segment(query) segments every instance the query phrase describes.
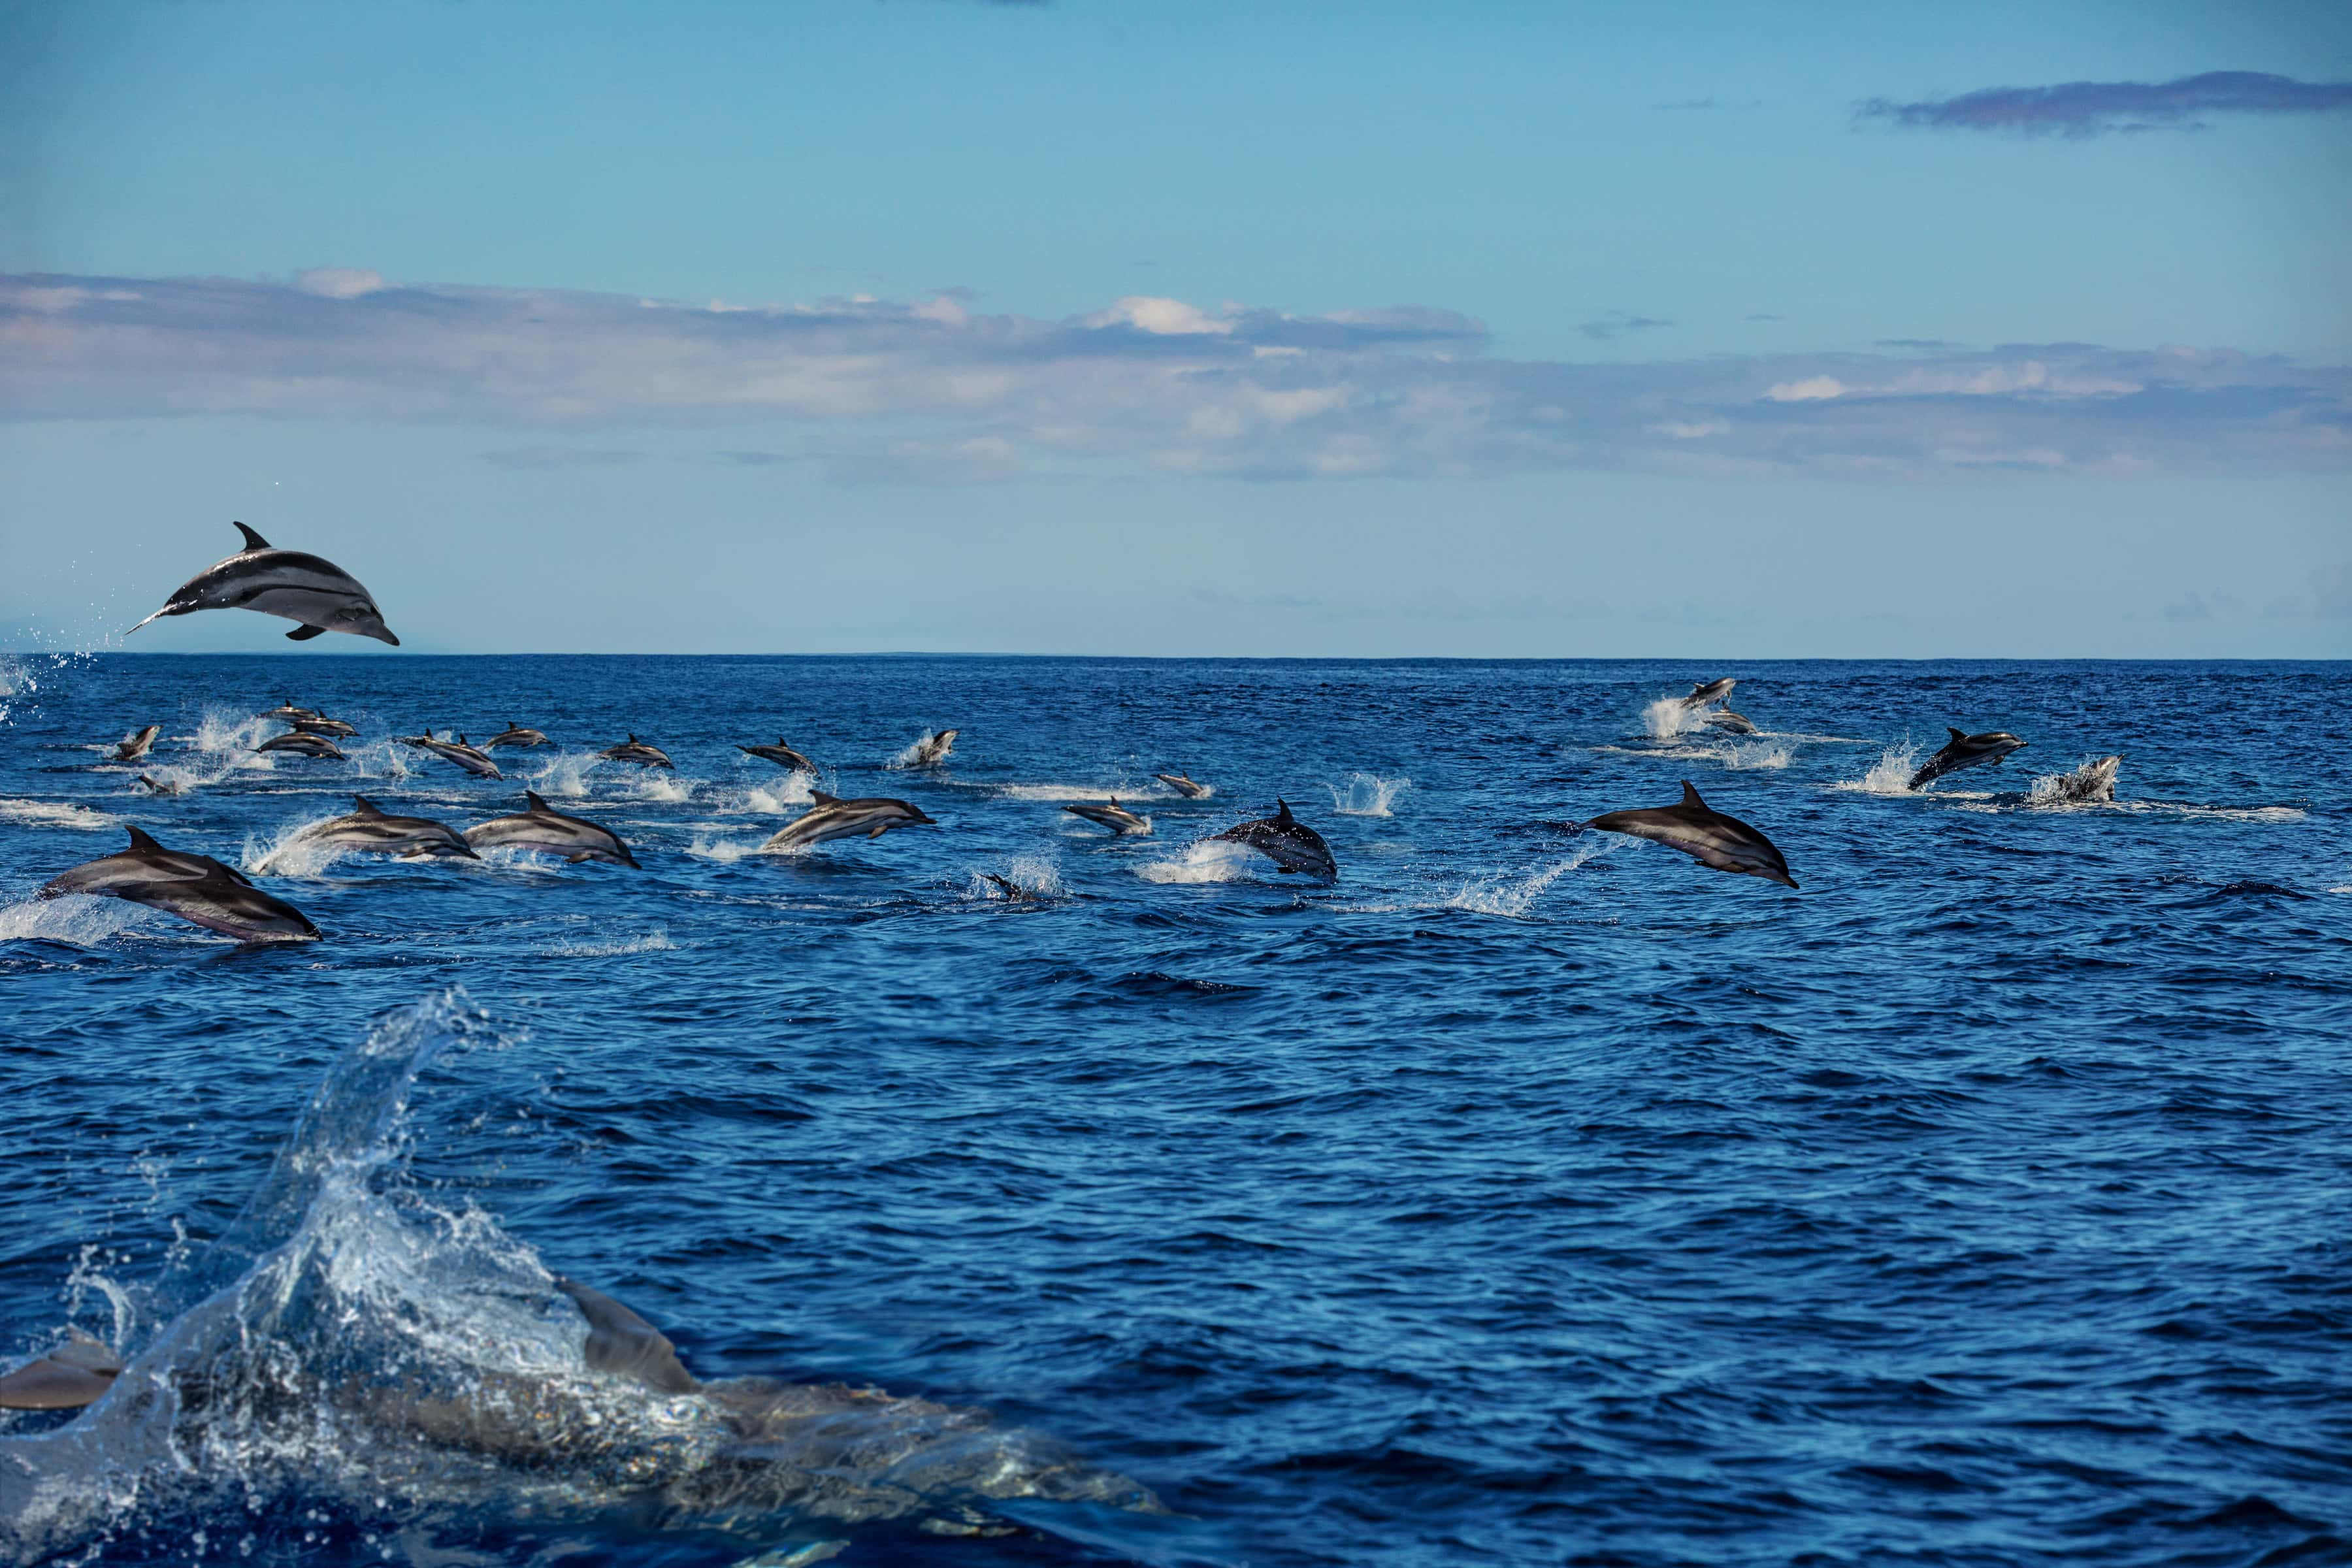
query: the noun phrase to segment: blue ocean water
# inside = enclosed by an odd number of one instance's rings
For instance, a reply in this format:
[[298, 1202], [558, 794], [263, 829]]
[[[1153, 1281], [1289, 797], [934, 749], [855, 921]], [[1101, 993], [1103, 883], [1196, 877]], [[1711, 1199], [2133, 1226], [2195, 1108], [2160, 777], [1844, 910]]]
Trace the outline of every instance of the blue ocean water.
[[[74, 1322], [132, 1358], [113, 1395], [79, 1416], [0, 1415], [0, 1556], [86, 1562], [858, 1563], [2311, 1563], [2352, 1558], [2352, 789], [2340, 664], [1228, 662], [975, 658], [89, 657], [0, 666], [0, 1352], [31, 1355]], [[125, 823], [238, 866], [314, 919], [325, 941], [249, 950], [121, 900], [33, 900], [47, 877], [120, 846]], [[288, 840], [358, 794], [460, 826], [520, 807], [524, 786], [623, 834], [642, 869], [498, 854], [478, 863], [323, 858]], [[579, 1325], [548, 1271], [606, 1290], [664, 1329], [698, 1378], [775, 1377], [822, 1408], [751, 1432], [713, 1403], [577, 1375]], [[1601, 811], [1675, 801], [1683, 779], [1779, 844], [1803, 890], [1712, 872], [1665, 847], [1572, 829]], [[781, 858], [755, 852], [808, 789], [733, 748], [782, 736], [820, 763], [822, 790], [910, 798], [939, 823]], [[1328, 887], [1198, 843], [1283, 798], [1331, 842], [1342, 874]], [[432, 724], [484, 737], [512, 719], [557, 740], [482, 781], [389, 740]], [[349, 763], [254, 755], [258, 712], [291, 697], [356, 723]], [[1948, 724], [2026, 737], [2007, 764], [1903, 789]], [[1660, 700], [1726, 673], [1760, 734], [1679, 733]], [[2114, 804], [2058, 805], [2034, 779], [2121, 753]], [[1151, 836], [1114, 839], [1060, 806], [1114, 795], [1151, 816]], [[628, 731], [669, 751], [675, 775], [594, 761]], [[889, 765], [924, 731], [961, 730], [936, 773]], [[143, 764], [110, 764], [102, 746], [148, 721], [163, 734]], [[1187, 802], [1151, 777], [1177, 769], [1215, 787]]]

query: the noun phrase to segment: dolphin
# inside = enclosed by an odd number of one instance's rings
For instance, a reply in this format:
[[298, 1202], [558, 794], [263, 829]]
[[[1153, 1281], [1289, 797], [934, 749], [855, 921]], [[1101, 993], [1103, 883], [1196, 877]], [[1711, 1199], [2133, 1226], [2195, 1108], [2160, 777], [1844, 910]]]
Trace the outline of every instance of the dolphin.
[[297, 908], [251, 886], [247, 880], [226, 866], [216, 863], [201, 878], [139, 882], [118, 889], [115, 896], [169, 912], [196, 924], [247, 942], [319, 940], [320, 932]]
[[71, 868], [46, 882], [37, 895], [44, 900], [68, 894], [120, 895], [124, 888], [150, 881], [195, 879], [217, 868], [248, 887], [252, 885], [244, 874], [207, 857], [168, 849], [137, 826], [127, 826], [129, 847]]
[[781, 735], [773, 746], [761, 745], [737, 748], [746, 753], [772, 763], [789, 771], [815, 773], [814, 765], [803, 754], [791, 747]]
[[625, 843], [612, 831], [591, 821], [555, 811], [537, 793], [525, 790], [528, 811], [489, 820], [465, 830], [463, 837], [471, 848], [514, 847], [563, 857], [575, 865], [592, 859], [635, 868], [638, 865]]
[[246, 541], [243, 549], [191, 579], [173, 593], [164, 605], [129, 630], [133, 633], [155, 619], [214, 609], [245, 608], [301, 622], [287, 637], [300, 642], [331, 630], [363, 636], [397, 647], [400, 640], [385, 626], [380, 611], [367, 590], [346, 572], [316, 555], [273, 548], [249, 526], [235, 522]]
[[134, 761], [146, 755], [160, 732], [160, 725], [151, 724], [128, 734], [117, 744], [112, 760], [124, 763]]
[[1338, 873], [1336, 862], [1328, 845], [1318, 832], [1297, 821], [1286, 803], [1278, 798], [1276, 816], [1247, 821], [1213, 836], [1211, 839], [1240, 843], [1269, 856], [1283, 874], [1298, 873], [1336, 880]]
[[536, 729], [520, 726], [509, 721], [507, 729], [485, 742], [482, 749], [486, 751], [501, 747], [530, 749], [551, 743], [545, 733]]
[[950, 754], [960, 729], [950, 728], [936, 731], [927, 731], [913, 744], [911, 756], [904, 765], [912, 768], [932, 768], [938, 766]]
[[1968, 734], [1955, 727], [1948, 727], [1950, 741], [1911, 777], [1908, 787], [1914, 792], [1947, 774], [1972, 767], [1997, 764], [2027, 742], [2006, 731], [1993, 731]]
[[1705, 721], [1707, 726], [1735, 734], [1745, 735], [1757, 733], [1756, 726], [1748, 718], [1723, 706], [1708, 713]]
[[908, 802], [886, 798], [841, 799], [821, 792], [812, 792], [813, 808], [782, 828], [760, 847], [762, 852], [778, 852], [854, 836], [877, 837], [891, 828], [936, 823]]
[[603, 758], [651, 768], [674, 769], [676, 765], [660, 748], [639, 742], [632, 731], [625, 742], [609, 747], [597, 753]]
[[399, 738], [404, 744], [425, 750], [454, 763], [475, 776], [499, 779], [504, 777], [494, 763], [480, 751], [467, 743], [462, 733], [453, 742], [436, 740], [429, 731], [419, 736]]
[[2112, 802], [2115, 797], [2115, 783], [2122, 760], [2121, 755], [2110, 755], [2085, 763], [2073, 773], [2058, 776], [2054, 781], [2054, 795], [2058, 800], [2072, 803]]
[[348, 738], [357, 735], [356, 727], [347, 721], [320, 715], [314, 715], [292, 720], [293, 728], [298, 732], [317, 734], [338, 738]]
[[297, 731], [278, 735], [254, 749], [258, 752], [289, 752], [310, 757], [348, 760], [346, 754], [327, 736]]
[[387, 815], [364, 796], [353, 796], [358, 809], [354, 813], [305, 828], [298, 837], [303, 841], [413, 858], [444, 855], [478, 858], [477, 852], [460, 833], [442, 823], [420, 817]]
[[1708, 807], [1690, 783], [1684, 782], [1682, 802], [1673, 806], [1612, 812], [1591, 819], [1581, 826], [1648, 839], [1686, 853], [1711, 868], [1730, 873], [1752, 875], [1797, 888], [1781, 854], [1765, 836], [1748, 825]]
[[982, 879], [998, 889], [1005, 900], [1017, 902], [1039, 900], [1044, 895], [1024, 887], [1005, 877], [992, 873], [982, 873]]
[[1690, 694], [1681, 700], [1681, 706], [1687, 710], [1727, 701], [1730, 692], [1738, 682], [1733, 678], [1722, 678], [1709, 682], [1695, 684]]
[[125, 1364], [107, 1344], [77, 1330], [70, 1331], [68, 1341], [0, 1376], [0, 1409], [28, 1410], [79, 1409], [92, 1404], [110, 1388]]
[[142, 773], [138, 776], [138, 782], [146, 787], [150, 794], [157, 795], [175, 795], [182, 793], [182, 786], [174, 782], [159, 780], [146, 773]]
[[320, 717], [319, 710], [296, 705], [289, 699], [278, 708], [257, 715], [259, 719], [289, 721], [300, 719]]
[[1086, 803], [1072, 804], [1065, 806], [1066, 812], [1111, 829], [1119, 836], [1149, 836], [1152, 830], [1150, 819], [1122, 808], [1114, 795], [1107, 805]]
[[1153, 775], [1159, 780], [1167, 784], [1187, 799], [1199, 799], [1207, 797], [1212, 792], [1212, 786], [1193, 781], [1186, 774], [1163, 773]]

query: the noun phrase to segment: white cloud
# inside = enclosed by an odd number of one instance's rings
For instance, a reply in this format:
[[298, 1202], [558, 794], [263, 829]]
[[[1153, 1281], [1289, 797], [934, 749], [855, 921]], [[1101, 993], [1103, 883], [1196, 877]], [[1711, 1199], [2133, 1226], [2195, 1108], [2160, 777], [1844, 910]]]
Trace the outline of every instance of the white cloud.
[[387, 285], [381, 274], [373, 270], [340, 268], [323, 268], [296, 273], [294, 285], [303, 292], [322, 298], [341, 300], [354, 299], [383, 290]]
[[1775, 384], [1767, 391], [1766, 396], [1776, 402], [1800, 402], [1834, 399], [1845, 395], [1848, 390], [1837, 378], [1826, 375], [1818, 375], [1801, 380]]
[[1125, 324], [1149, 334], [1175, 336], [1231, 333], [1234, 326], [1232, 319], [1212, 317], [1190, 303], [1171, 299], [1131, 295], [1115, 301], [1109, 308], [1085, 318], [1085, 324], [1093, 329]]

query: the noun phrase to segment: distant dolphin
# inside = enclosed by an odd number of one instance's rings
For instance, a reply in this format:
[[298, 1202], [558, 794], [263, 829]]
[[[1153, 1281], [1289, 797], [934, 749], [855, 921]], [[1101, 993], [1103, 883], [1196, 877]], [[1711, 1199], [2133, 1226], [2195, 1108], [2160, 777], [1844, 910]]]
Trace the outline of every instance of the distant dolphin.
[[1707, 726], [1735, 734], [1753, 734], [1757, 732], [1755, 724], [1745, 716], [1724, 707], [1717, 709], [1706, 715], [1705, 721]]
[[1618, 811], [1598, 816], [1581, 826], [1593, 830], [1620, 833], [1657, 842], [1688, 854], [1713, 868], [1731, 873], [1752, 875], [1798, 888], [1781, 854], [1764, 835], [1744, 822], [1710, 809], [1689, 783], [1684, 782], [1682, 801], [1674, 806]]
[[319, 931], [297, 908], [256, 889], [244, 874], [211, 858], [171, 851], [134, 826], [129, 849], [71, 868], [45, 884], [38, 893], [43, 899], [72, 894], [115, 897], [161, 910], [244, 942], [318, 940]]
[[1044, 895], [1022, 886], [1001, 875], [982, 872], [982, 879], [1000, 890], [1005, 900], [1011, 901], [1038, 901]]
[[936, 823], [917, 807], [902, 800], [875, 797], [845, 800], [821, 792], [812, 792], [813, 808], [773, 835], [761, 847], [763, 852], [782, 851], [853, 836], [877, 837], [892, 828]]
[[113, 760], [125, 763], [134, 761], [146, 755], [160, 732], [160, 725], [150, 724], [127, 735], [117, 745]]
[[94, 1402], [110, 1389], [125, 1364], [108, 1345], [77, 1330], [71, 1331], [68, 1341], [0, 1376], [0, 1409], [28, 1410], [79, 1409]]
[[289, 699], [278, 708], [257, 715], [259, 719], [289, 721], [299, 719], [320, 717], [319, 710], [293, 704]]
[[1063, 807], [1066, 812], [1111, 829], [1120, 836], [1149, 836], [1152, 830], [1151, 821], [1120, 806], [1114, 795], [1107, 805], [1088, 803], [1071, 804]]
[[1950, 741], [1911, 777], [1908, 787], [1915, 791], [1945, 775], [1976, 766], [1997, 764], [2028, 742], [2006, 731], [1990, 731], [1969, 735], [1956, 727], [1948, 728]]
[[128, 826], [129, 847], [71, 868], [45, 883], [37, 895], [44, 900], [68, 894], [118, 895], [122, 888], [142, 881], [198, 879], [217, 867], [248, 886], [252, 884], [244, 875], [205, 856], [171, 850], [140, 828]]
[[2115, 783], [2123, 758], [2118, 755], [2110, 755], [2086, 763], [2071, 773], [2059, 776], [2055, 781], [2054, 792], [2058, 799], [2073, 803], [2113, 802], [2115, 795]]
[[354, 796], [357, 812], [305, 828], [297, 837], [301, 841], [411, 858], [442, 855], [478, 858], [476, 851], [460, 833], [442, 823], [420, 817], [386, 815], [366, 797]]
[[1729, 694], [1738, 682], [1733, 678], [1723, 678], [1706, 683], [1696, 684], [1688, 696], [1681, 700], [1681, 706], [1687, 710], [1727, 700]]
[[939, 766], [951, 752], [961, 730], [954, 728], [935, 731], [926, 731], [912, 746], [911, 754], [904, 765], [910, 768], [930, 768]]
[[294, 730], [299, 732], [318, 734], [339, 738], [348, 738], [357, 735], [356, 727], [347, 721], [320, 715], [312, 715], [291, 720]]
[[429, 752], [460, 767], [474, 776], [501, 779], [503, 775], [493, 762], [484, 752], [469, 744], [461, 733], [454, 742], [436, 740], [429, 731], [418, 736], [399, 738], [402, 743]]
[[805, 772], [813, 773], [816, 771], [814, 764], [803, 754], [790, 747], [784, 738], [780, 736], [775, 745], [739, 746], [739, 750], [755, 757], [769, 761], [791, 772]]
[[537, 793], [526, 790], [527, 812], [499, 817], [467, 829], [462, 837], [472, 848], [513, 847], [563, 857], [574, 864], [594, 860], [636, 868], [638, 864], [620, 837], [598, 824], [553, 810]]
[[1212, 836], [1213, 839], [1244, 844], [1272, 858], [1282, 874], [1298, 873], [1334, 880], [1338, 874], [1336, 861], [1327, 842], [1314, 830], [1297, 821], [1286, 801], [1277, 800], [1278, 812], [1274, 817], [1250, 820]]
[[173, 782], [158, 780], [146, 773], [142, 773], [138, 776], [138, 782], [146, 787], [151, 794], [157, 795], [175, 795], [183, 793], [183, 786]]
[[1155, 773], [1155, 778], [1167, 784], [1187, 799], [1203, 799], [1213, 793], [1212, 786], [1193, 781], [1186, 773]]
[[315, 758], [348, 760], [346, 754], [327, 736], [297, 731], [278, 735], [254, 749], [257, 752], [289, 752]]
[[510, 721], [507, 728], [484, 742], [482, 749], [486, 751], [504, 747], [528, 749], [551, 744], [546, 733], [538, 730], [519, 725]]
[[133, 633], [155, 619], [215, 609], [245, 608], [303, 623], [286, 635], [291, 640], [303, 641], [329, 631], [341, 631], [399, 646], [368, 592], [352, 576], [319, 556], [273, 548], [250, 527], [236, 522], [246, 542], [244, 549], [194, 577], [173, 593], [164, 605], [129, 630]]
[[655, 746], [639, 742], [632, 731], [625, 742], [606, 748], [598, 753], [600, 757], [646, 767], [675, 770], [675, 764], [663, 751]]

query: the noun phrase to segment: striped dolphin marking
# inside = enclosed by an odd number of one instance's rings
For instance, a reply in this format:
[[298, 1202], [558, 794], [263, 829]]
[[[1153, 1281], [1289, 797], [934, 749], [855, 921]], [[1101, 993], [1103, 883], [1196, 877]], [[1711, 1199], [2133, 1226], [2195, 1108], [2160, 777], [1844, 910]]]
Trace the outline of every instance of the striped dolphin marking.
[[215, 609], [248, 609], [300, 622], [287, 637], [299, 642], [334, 630], [369, 637], [397, 647], [400, 641], [386, 626], [371, 594], [344, 570], [316, 555], [274, 548], [249, 526], [236, 522], [246, 542], [243, 549], [194, 576], [175, 590], [163, 606], [131, 628], [126, 637], [158, 618]]

